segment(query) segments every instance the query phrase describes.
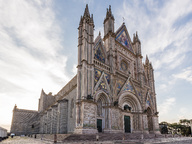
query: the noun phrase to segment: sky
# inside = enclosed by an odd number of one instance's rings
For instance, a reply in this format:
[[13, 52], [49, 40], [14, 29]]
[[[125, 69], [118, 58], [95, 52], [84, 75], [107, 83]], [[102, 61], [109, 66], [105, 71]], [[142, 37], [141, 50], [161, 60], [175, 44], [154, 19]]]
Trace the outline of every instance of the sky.
[[12, 111], [15, 104], [21, 109], [38, 110], [38, 101], [43, 87], [45, 93], [51, 92], [55, 94], [76, 74], [78, 35], [78, 27], [81, 15], [83, 15], [86, 4], [88, 4], [90, 13], [93, 14], [95, 28], [94, 37], [96, 38], [100, 30], [103, 37], [103, 22], [106, 15], [106, 9], [111, 5], [112, 10], [115, 20], [115, 30], [117, 30], [124, 21], [132, 40], [133, 34], [137, 31], [140, 39], [143, 57], [143, 63], [147, 54], [152, 64], [154, 69], [157, 104], [157, 108], [159, 112], [159, 121], [176, 122], [183, 118], [192, 119], [192, 93], [191, 95], [192, 86], [192, 0], [186, 0], [123, 0], [120, 1], [114, 0], [107, 1], [99, 0], [29, 0], [0, 0], [0, 126], [9, 130], [12, 118]]

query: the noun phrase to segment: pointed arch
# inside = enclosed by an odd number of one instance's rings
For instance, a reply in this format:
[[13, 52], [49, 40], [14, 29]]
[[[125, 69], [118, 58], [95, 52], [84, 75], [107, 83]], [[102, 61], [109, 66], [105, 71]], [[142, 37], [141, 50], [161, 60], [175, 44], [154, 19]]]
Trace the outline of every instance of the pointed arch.
[[102, 90], [109, 94], [111, 94], [111, 91], [109, 86], [108, 81], [104, 72], [105, 71], [103, 71], [94, 89], [95, 91]]
[[146, 109], [149, 108], [150, 108], [152, 112], [153, 110], [153, 101], [151, 96], [149, 92], [149, 90], [146, 94], [145, 100], [146, 106], [145, 104]]
[[96, 39], [94, 47], [94, 58], [104, 63], [106, 63], [106, 55], [107, 57], [106, 51], [102, 42], [102, 40], [100, 36]]
[[125, 91], [129, 91], [130, 92], [137, 95], [134, 84], [132, 83], [134, 82], [132, 82], [130, 77], [129, 76], [121, 89], [119, 93], [119, 95]]
[[116, 37], [115, 40], [126, 48], [134, 54], [135, 54], [134, 50], [133, 49], [131, 40], [129, 34], [125, 25], [123, 23], [122, 26], [118, 29], [116, 33]]

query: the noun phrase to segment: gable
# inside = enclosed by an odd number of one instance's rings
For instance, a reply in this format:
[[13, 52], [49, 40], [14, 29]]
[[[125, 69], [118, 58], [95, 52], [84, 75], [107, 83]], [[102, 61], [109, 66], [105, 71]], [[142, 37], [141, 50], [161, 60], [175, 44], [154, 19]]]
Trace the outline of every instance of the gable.
[[134, 53], [131, 43], [131, 41], [129, 35], [125, 26], [124, 24], [116, 34], [116, 41], [117, 41], [122, 45], [127, 48], [127, 49], [133, 53]]
[[123, 91], [127, 91], [131, 92], [135, 94], [135, 91], [130, 81], [128, 80], [125, 85], [123, 89]]
[[131, 81], [130, 82], [130, 78], [128, 78], [121, 90], [120, 92], [128, 91], [134, 94], [136, 94], [135, 91], [135, 90]]
[[[95, 68], [94, 72], [95, 71], [94, 85], [96, 85], [100, 78], [102, 74], [102, 71], [98, 69]], [[104, 73], [104, 75], [106, 79], [108, 84], [110, 83], [110, 75], [108, 73]]]
[[151, 107], [153, 103], [153, 101], [151, 96], [148, 92], [147, 94], [145, 102], [146, 100], [146, 108], [149, 107]]
[[105, 63], [105, 55], [103, 50], [100, 44], [95, 48], [94, 57], [94, 58], [104, 63]]
[[109, 82], [110, 82], [109, 79], [109, 74], [105, 73], [107, 74], [103, 73], [105, 72], [103, 71], [97, 83], [96, 84], [94, 89], [97, 91], [100, 90], [102, 90], [108, 94], [110, 93]]
[[102, 78], [98, 87], [97, 90], [102, 90], [106, 92], [107, 93], [108, 93], [107, 86], [104, 80], [104, 78]]
[[117, 82], [117, 93], [118, 95], [124, 84], [126, 82], [120, 79], [118, 79]]

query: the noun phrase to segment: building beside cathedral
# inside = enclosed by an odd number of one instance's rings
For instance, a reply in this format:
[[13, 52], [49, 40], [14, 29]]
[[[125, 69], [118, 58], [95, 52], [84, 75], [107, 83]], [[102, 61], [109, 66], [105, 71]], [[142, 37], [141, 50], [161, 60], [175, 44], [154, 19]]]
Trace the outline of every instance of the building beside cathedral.
[[18, 109], [16, 105], [13, 110], [13, 117], [12, 121], [11, 132], [18, 134], [16, 135], [38, 133], [49, 134], [53, 134], [76, 133], [80, 134], [104, 132], [105, 133], [159, 133], [158, 115], [156, 101], [156, 97], [154, 81], [154, 71], [151, 63], [147, 56], [144, 63], [142, 63], [141, 43], [137, 33], [133, 35], [132, 41], [124, 22], [115, 32], [114, 23], [115, 19], [112, 13], [111, 7], [107, 8], [106, 16], [104, 20], [104, 38], [99, 34], [94, 41], [94, 24], [93, 15], [89, 15], [88, 4], [85, 9], [84, 14], [80, 19], [78, 30], [78, 56], [77, 75], [70, 81], [55, 95], [47, 94], [42, 90], [40, 98], [38, 111]]

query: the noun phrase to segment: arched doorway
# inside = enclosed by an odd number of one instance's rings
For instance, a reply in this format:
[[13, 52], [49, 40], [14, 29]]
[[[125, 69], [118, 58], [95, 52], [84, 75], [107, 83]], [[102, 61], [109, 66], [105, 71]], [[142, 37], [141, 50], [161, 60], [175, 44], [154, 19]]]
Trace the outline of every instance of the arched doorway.
[[141, 116], [138, 114], [142, 112], [142, 110], [141, 103], [137, 97], [138, 96], [136, 96], [130, 92], [127, 92], [127, 91], [120, 94], [118, 102], [119, 102], [119, 106], [124, 110], [123, 113], [124, 113], [123, 124], [124, 124], [123, 127], [125, 133], [131, 133], [135, 131], [141, 131], [141, 127], [142, 123], [140, 119]]
[[152, 131], [153, 131], [153, 125], [152, 116], [152, 112], [150, 108], [148, 106], [147, 111], [147, 116], [148, 124], [148, 128], [149, 132]]
[[108, 128], [108, 115], [109, 111], [108, 108], [105, 107], [108, 106], [109, 102], [109, 100], [106, 94], [102, 93], [100, 94], [96, 97], [97, 105], [97, 128], [98, 132], [103, 132], [104, 127], [105, 128]]

